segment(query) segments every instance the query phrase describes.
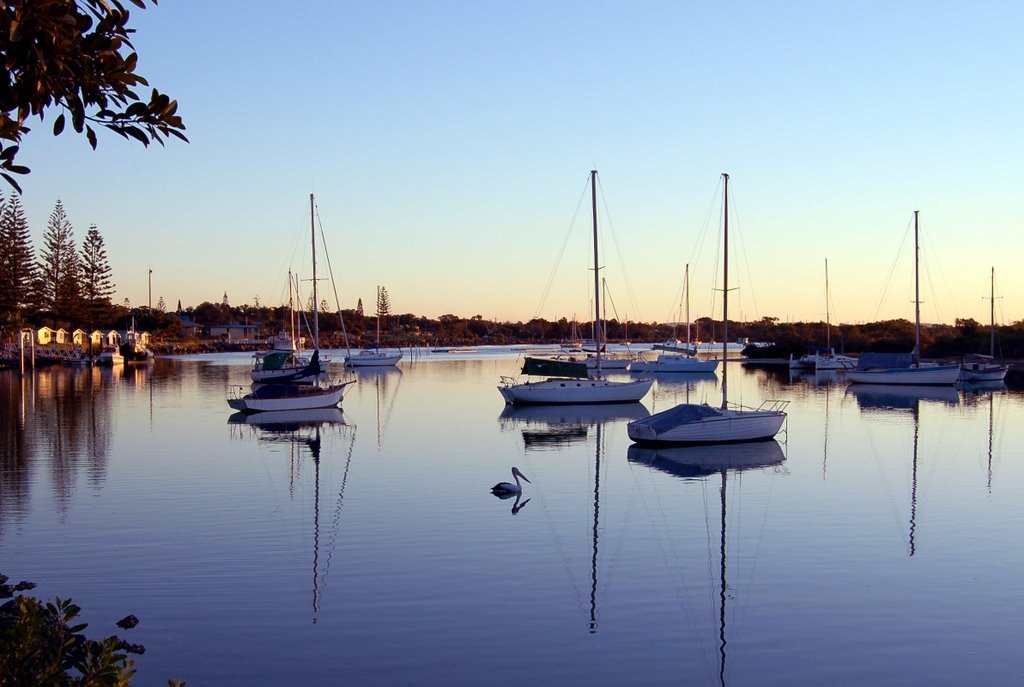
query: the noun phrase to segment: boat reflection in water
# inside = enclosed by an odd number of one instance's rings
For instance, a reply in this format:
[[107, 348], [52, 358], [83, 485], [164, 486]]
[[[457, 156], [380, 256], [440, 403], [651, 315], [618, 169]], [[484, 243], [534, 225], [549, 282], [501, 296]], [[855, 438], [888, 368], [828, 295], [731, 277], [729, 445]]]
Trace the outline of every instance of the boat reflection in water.
[[910, 507], [908, 541], [909, 556], [914, 556], [916, 552], [917, 502], [918, 478], [918, 457], [921, 401], [941, 403], [947, 405], [957, 405], [960, 401], [959, 391], [954, 386], [884, 385], [851, 384], [847, 389], [847, 393], [851, 393], [856, 397], [858, 406], [863, 412], [909, 412], [912, 419], [912, 455], [910, 485]]
[[234, 425], [247, 425], [257, 427], [267, 434], [266, 439], [271, 439], [275, 436], [282, 434], [291, 434], [303, 428], [318, 428], [325, 424], [344, 424], [344, 415], [338, 407], [301, 410], [267, 411], [253, 414], [238, 412], [229, 416], [228, 423]]
[[[346, 484], [354, 448], [354, 426], [346, 425], [343, 413], [338, 407], [300, 410], [273, 411], [251, 414], [239, 412], [229, 416], [227, 424], [240, 427], [245, 426], [251, 427], [259, 443], [271, 443], [291, 446], [289, 454], [291, 464], [289, 492], [294, 493], [298, 467], [305, 453], [312, 459], [314, 467], [313, 504], [312, 599], [313, 623], [317, 624], [321, 597], [329, 570], [330, 559], [337, 537]], [[340, 433], [349, 435], [342, 477], [337, 494], [332, 525], [327, 545], [327, 562], [322, 572], [320, 568], [321, 550], [320, 511], [320, 475], [322, 444], [322, 433], [329, 430], [336, 430]]]
[[727, 648], [726, 626], [727, 578], [727, 474], [779, 466], [785, 461], [785, 455], [779, 443], [775, 439], [759, 442], [680, 447], [663, 447], [655, 448], [633, 445], [628, 448], [627, 457], [629, 462], [647, 466], [687, 481], [703, 479], [718, 473], [721, 479], [720, 494], [720, 527], [718, 601], [719, 644], [718, 649], [718, 681], [722, 687], [726, 686]]
[[647, 447], [634, 444], [627, 449], [627, 459], [632, 463], [642, 464], [685, 479], [701, 478], [726, 471], [738, 471], [770, 467], [781, 464], [785, 459], [785, 453], [776, 439], [769, 441], [680, 447]]
[[507, 405], [499, 416], [501, 430], [521, 429], [526, 450], [543, 450], [586, 441], [591, 427], [602, 424], [625, 423], [644, 418], [650, 415], [646, 407], [639, 402], [635, 403], [605, 405], [589, 404], [546, 406], [523, 406]]
[[960, 400], [958, 390], [952, 386], [899, 385], [850, 384], [846, 391], [856, 397], [858, 406], [863, 410], [910, 410], [916, 412], [921, 401], [932, 401], [952, 405], [958, 404]]

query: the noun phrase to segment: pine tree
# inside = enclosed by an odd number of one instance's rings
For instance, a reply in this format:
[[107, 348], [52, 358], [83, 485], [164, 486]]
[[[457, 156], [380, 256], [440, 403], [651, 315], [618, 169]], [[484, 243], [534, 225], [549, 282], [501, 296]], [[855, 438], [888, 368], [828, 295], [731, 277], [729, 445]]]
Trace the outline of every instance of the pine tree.
[[78, 315], [80, 293], [79, 286], [79, 278], [80, 268], [73, 235], [73, 228], [66, 214], [62, 202], [58, 200], [54, 210], [51, 214], [43, 237], [44, 246], [38, 267], [38, 291], [43, 309], [48, 310], [55, 320], [69, 320]]
[[83, 303], [83, 312], [90, 327], [94, 327], [109, 320], [112, 309], [111, 298], [114, 292], [114, 285], [111, 280], [111, 270], [106, 256], [103, 239], [95, 225], [91, 225], [82, 246], [80, 260], [82, 272], [81, 287]]
[[359, 298], [357, 302], [356, 311], [356, 312], [361, 318], [364, 314], [363, 304], [361, 298]]
[[381, 286], [378, 291], [377, 308], [378, 315], [386, 319], [391, 313], [391, 308], [389, 296], [386, 287]]
[[386, 288], [382, 286], [378, 288], [377, 303], [377, 315], [379, 328], [383, 330], [387, 327], [388, 318], [391, 313], [391, 308], [389, 296]]
[[36, 278], [35, 254], [26, 217], [18, 195], [13, 195], [0, 206], [0, 317], [21, 320], [20, 316], [30, 305], [32, 293]]

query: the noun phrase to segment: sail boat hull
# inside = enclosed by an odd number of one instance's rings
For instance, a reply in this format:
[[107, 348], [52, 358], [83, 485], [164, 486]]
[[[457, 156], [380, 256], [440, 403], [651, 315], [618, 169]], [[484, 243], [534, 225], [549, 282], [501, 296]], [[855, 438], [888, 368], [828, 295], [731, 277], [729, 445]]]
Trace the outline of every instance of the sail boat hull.
[[[688, 406], [684, 404], [640, 420], [627, 424], [627, 432], [630, 439], [641, 445], [689, 445], [734, 443], [772, 439], [780, 430], [786, 418], [786, 413], [779, 411], [721, 409], [708, 406]], [[679, 421], [680, 409], [684, 412], [692, 408], [699, 410], [684, 421]]]
[[986, 363], [964, 363], [961, 370], [960, 381], [1000, 381], [1004, 379], [1010, 366], [1004, 364]]
[[719, 360], [706, 360], [679, 355], [661, 354], [653, 362], [641, 358], [630, 365], [630, 371], [636, 373], [650, 372], [667, 373], [699, 373], [716, 372]]
[[367, 349], [351, 356], [346, 357], [344, 364], [349, 367], [371, 367], [394, 366], [402, 359], [403, 355], [401, 352], [389, 353]]
[[289, 411], [338, 407], [341, 402], [347, 387], [354, 382], [348, 382], [326, 387], [305, 386], [285, 384], [262, 387], [252, 393], [228, 399], [228, 404], [231, 408], [244, 412]]
[[847, 370], [846, 379], [851, 383], [866, 384], [929, 385], [954, 385], [960, 376], [960, 365], [940, 365], [903, 368], [890, 368], [859, 370]]
[[497, 387], [507, 404], [519, 405], [592, 404], [621, 403], [630, 403], [639, 401], [649, 392], [654, 380], [640, 380], [629, 382], [613, 382], [601, 379], [571, 379], [554, 378], [536, 382], [510, 383]]

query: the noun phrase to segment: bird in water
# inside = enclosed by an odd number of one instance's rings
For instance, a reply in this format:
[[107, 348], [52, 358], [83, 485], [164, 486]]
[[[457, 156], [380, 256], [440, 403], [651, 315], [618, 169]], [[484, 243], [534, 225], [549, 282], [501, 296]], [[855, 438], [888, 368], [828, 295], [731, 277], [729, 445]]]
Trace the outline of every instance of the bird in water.
[[514, 495], [521, 494], [522, 490], [520, 479], [530, 483], [530, 480], [516, 467], [512, 467], [511, 471], [516, 484], [505, 482], [501, 482], [492, 487], [491, 493], [500, 497], [507, 498]]

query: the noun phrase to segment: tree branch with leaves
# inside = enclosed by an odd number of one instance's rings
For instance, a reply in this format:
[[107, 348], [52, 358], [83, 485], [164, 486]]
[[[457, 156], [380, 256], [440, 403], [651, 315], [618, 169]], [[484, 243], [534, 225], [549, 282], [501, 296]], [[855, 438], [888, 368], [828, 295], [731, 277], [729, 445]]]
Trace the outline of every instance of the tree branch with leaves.
[[[130, 14], [121, 0], [0, 0], [0, 54], [6, 67], [0, 78], [0, 176], [20, 192], [20, 187], [13, 175], [29, 174], [29, 168], [15, 163], [23, 136], [31, 131], [26, 122], [37, 115], [42, 122], [48, 109], [60, 109], [52, 128], [54, 135], [62, 134], [69, 120], [74, 131], [85, 135], [93, 150], [97, 147], [96, 127], [103, 127], [148, 146], [150, 142], [160, 143], [172, 136], [186, 142], [184, 122], [177, 114], [177, 102], [153, 88], [146, 102], [134, 89], [150, 85], [136, 70], [138, 59], [129, 36], [136, 31], [128, 26]], [[138, 9], [146, 9], [146, 0], [127, 0]]]

